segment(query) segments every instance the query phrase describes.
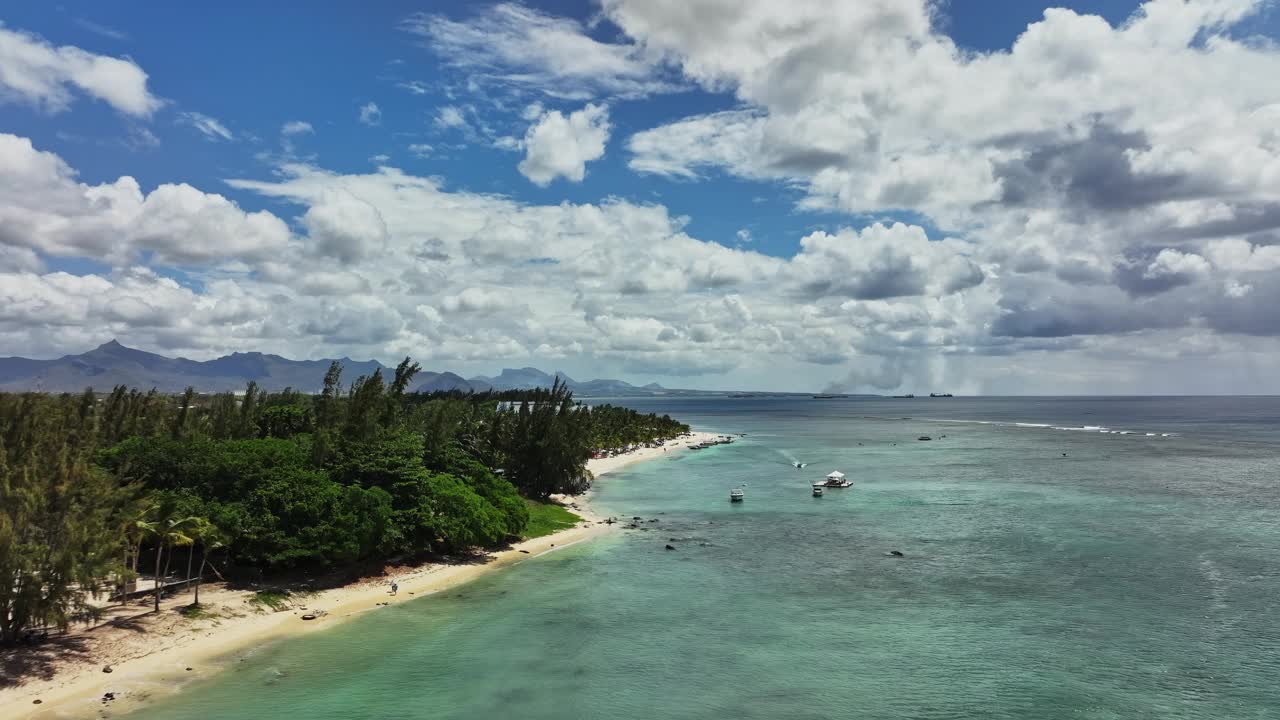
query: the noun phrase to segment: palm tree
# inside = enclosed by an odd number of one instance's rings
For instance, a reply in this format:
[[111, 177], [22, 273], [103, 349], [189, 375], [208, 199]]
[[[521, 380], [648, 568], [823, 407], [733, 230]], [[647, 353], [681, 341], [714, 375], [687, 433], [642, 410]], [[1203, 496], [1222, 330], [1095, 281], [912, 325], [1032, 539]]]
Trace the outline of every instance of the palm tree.
[[[159, 610], [162, 584], [161, 562], [166, 550], [172, 547], [190, 545], [193, 541], [186, 533], [197, 518], [190, 516], [183, 516], [176, 502], [171, 498], [164, 498], [160, 503], [153, 507], [150, 518], [139, 522], [142, 529], [156, 541], [155, 584], [154, 609], [158, 614]], [[164, 567], [167, 574], [168, 565]]]
[[[197, 575], [195, 576], [194, 605], [199, 606], [199, 592], [205, 567], [207, 562], [208, 552], [223, 547], [226, 541], [226, 536], [219, 528], [205, 518], [196, 518], [189, 533], [201, 546], [201, 561]], [[188, 568], [188, 578], [190, 578], [190, 568]]]

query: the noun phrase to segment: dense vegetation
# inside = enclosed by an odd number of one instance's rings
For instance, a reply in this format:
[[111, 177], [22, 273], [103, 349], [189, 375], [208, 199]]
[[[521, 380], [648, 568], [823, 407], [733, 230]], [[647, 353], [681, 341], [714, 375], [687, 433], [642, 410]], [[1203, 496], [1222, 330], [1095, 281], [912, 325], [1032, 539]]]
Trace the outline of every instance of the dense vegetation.
[[[243, 395], [167, 395], [118, 387], [106, 395], [0, 394], [0, 641], [12, 642], [28, 627], [60, 626], [94, 615], [86, 595], [119, 587], [142, 573], [167, 578], [174, 567], [184, 577], [202, 577], [212, 561], [223, 575], [255, 578], [296, 569], [328, 569], [492, 546], [565, 521], [556, 511], [526, 500], [582, 492], [592, 481], [585, 464], [593, 449], [656, 441], [689, 429], [670, 419], [610, 406], [590, 408], [576, 404], [565, 386], [522, 392], [418, 395], [404, 392], [418, 367], [407, 359], [386, 379], [379, 372], [342, 387], [340, 365], [329, 368], [321, 394], [263, 393], [251, 382]], [[538, 517], [530, 528], [530, 507]]]

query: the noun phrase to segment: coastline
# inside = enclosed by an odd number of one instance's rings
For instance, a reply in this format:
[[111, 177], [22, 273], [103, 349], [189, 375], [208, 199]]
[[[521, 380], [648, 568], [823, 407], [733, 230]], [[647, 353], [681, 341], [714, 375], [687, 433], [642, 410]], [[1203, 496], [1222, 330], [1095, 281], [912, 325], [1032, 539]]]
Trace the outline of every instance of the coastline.
[[[145, 611], [123, 619], [121, 625], [103, 624], [67, 634], [95, 646], [82, 657], [53, 658], [46, 677], [33, 677], [14, 687], [0, 688], [0, 704], [9, 720], [81, 717], [109, 708], [112, 713], [126, 712], [159, 694], [178, 692], [186, 683], [215, 674], [233, 659], [269, 642], [326, 629], [360, 614], [453, 588], [490, 572], [591, 539], [614, 529], [595, 514], [587, 496], [560, 499], [584, 521], [547, 536], [523, 540], [505, 549], [487, 554], [485, 563], [429, 564], [408, 568], [297, 598], [295, 606], [275, 611], [258, 612], [249, 601], [255, 594], [247, 590], [230, 590], [212, 582], [201, 588], [202, 606], [216, 612], [205, 618], [186, 619], [176, 611], [190, 603], [191, 595], [181, 594], [163, 602], [160, 617]], [[665, 456], [699, 442], [719, 437], [718, 433], [695, 432], [655, 448], [641, 448], [628, 453], [588, 461], [588, 469], [598, 478], [637, 463]], [[399, 583], [399, 594], [390, 597], [387, 586], [393, 577]], [[301, 621], [303, 613], [324, 613], [312, 621]], [[115, 699], [106, 705], [101, 700], [109, 692]]]

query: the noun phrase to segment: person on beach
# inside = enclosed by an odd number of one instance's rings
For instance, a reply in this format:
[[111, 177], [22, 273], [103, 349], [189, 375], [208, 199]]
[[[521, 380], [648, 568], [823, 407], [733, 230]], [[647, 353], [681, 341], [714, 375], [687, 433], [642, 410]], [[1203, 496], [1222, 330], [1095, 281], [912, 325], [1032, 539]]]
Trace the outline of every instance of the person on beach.
[[396, 596], [398, 589], [398, 583], [393, 580], [390, 585], [391, 589], [390, 593], [392, 596]]

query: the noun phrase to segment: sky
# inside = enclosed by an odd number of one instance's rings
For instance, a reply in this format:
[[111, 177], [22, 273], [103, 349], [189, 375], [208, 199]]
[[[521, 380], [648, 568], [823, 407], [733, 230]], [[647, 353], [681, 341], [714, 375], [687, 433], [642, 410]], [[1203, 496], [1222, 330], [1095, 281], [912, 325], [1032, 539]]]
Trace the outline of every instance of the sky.
[[110, 339], [171, 356], [207, 359], [238, 350], [297, 357], [416, 358], [426, 368], [470, 375], [523, 366], [686, 388], [965, 394], [1280, 394], [1280, 83], [1280, 10], [1272, 0], [1085, 0], [1048, 5], [1032, 0], [623, 0], [508, 2], [249, 3], [231, 0], [213, 7], [89, 2], [27, 3], [0, 8], [0, 356], [52, 357], [82, 352]]

